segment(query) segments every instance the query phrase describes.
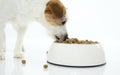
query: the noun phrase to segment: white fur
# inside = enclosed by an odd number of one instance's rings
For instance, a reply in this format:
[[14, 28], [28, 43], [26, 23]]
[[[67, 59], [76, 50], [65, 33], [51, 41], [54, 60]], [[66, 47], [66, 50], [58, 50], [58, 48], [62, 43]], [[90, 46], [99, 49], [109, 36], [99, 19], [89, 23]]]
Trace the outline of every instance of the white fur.
[[[60, 33], [62, 34], [66, 33], [66, 30], [64, 26], [59, 27], [55, 27], [46, 22], [44, 15], [43, 16], [46, 4], [49, 0], [0, 0], [0, 59], [4, 59], [5, 58], [4, 54], [5, 46], [5, 35], [4, 31], [5, 27], [5, 21], [6, 23], [9, 19], [13, 24], [14, 29], [17, 31], [17, 40], [14, 52], [14, 56], [18, 58], [24, 57], [23, 56], [23, 51], [22, 53], [23, 46], [22, 48], [23, 42], [23, 40], [26, 29], [28, 22], [35, 20], [39, 21], [40, 23], [53, 33], [55, 33], [52, 35], [58, 34], [56, 33]], [[57, 31], [59, 32], [56, 32]]]

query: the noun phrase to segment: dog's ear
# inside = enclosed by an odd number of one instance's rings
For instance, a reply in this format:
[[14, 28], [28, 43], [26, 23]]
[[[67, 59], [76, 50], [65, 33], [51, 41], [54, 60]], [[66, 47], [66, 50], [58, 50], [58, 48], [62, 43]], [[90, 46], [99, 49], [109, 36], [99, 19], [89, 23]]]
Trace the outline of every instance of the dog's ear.
[[66, 12], [66, 10], [63, 4], [58, 0], [52, 0], [47, 3], [45, 13], [54, 15], [56, 18], [63, 18], [61, 17], [65, 16]]

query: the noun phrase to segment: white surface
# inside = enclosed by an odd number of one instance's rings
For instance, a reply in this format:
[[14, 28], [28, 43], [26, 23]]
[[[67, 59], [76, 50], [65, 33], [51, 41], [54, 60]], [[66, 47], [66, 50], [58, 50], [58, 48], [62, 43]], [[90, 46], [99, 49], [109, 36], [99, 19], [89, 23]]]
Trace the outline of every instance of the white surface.
[[48, 52], [47, 58], [50, 63], [59, 64], [59, 65], [74, 66], [94, 66], [101, 65], [106, 63], [105, 58], [104, 51], [100, 44], [71, 44], [57, 43], [53, 43], [50, 48]]
[[[115, 74], [116, 75], [120, 75], [120, 58], [119, 60], [120, 54], [120, 50], [119, 52], [120, 46], [119, 47], [120, 41], [110, 40], [100, 40], [104, 49], [106, 56], [106, 60], [107, 64], [105, 66], [93, 68], [71, 68], [61, 67], [49, 65], [49, 67], [47, 71], [45, 69], [44, 71], [42, 66], [46, 63], [47, 59], [46, 56], [46, 52], [49, 48], [53, 41], [53, 40], [48, 37], [47, 37], [45, 33], [40, 30], [43, 30], [44, 32], [44, 29], [39, 30], [39, 27], [37, 25], [33, 26], [31, 25], [28, 29], [28, 30], [27, 34], [25, 38], [24, 45], [26, 51], [25, 52], [25, 58], [27, 62], [27, 64], [26, 65], [22, 65], [20, 61], [22, 60], [17, 60], [13, 58], [13, 50], [15, 43], [16, 38], [15, 40], [16, 35], [15, 33], [9, 25], [7, 28], [5, 28], [9, 30], [6, 30], [7, 42], [6, 59], [5, 61], [0, 61], [0, 75], [69, 75], [67, 74], [72, 75], [111, 75]], [[43, 35], [39, 33], [43, 33], [45, 35]]]
[[[45, 44], [49, 41], [43, 41], [38, 39], [39, 40], [35, 39], [37, 40], [26, 40], [28, 41], [24, 43], [26, 43], [25, 46], [26, 51], [25, 52], [25, 58], [27, 62], [27, 64], [26, 65], [22, 65], [21, 62], [21, 60], [16, 60], [13, 58], [12, 57], [13, 53], [11, 52], [13, 51], [12, 48], [13, 42], [9, 42], [14, 40], [8, 40], [10, 41], [6, 44], [9, 45], [6, 47], [10, 49], [7, 49], [6, 58], [6, 60], [4, 61], [0, 61], [0, 75], [111, 75], [115, 74], [116, 75], [120, 75], [120, 70], [119, 72], [120, 68], [120, 61], [119, 56], [120, 58], [119, 51], [120, 48], [118, 44], [112, 44], [108, 43], [110, 44], [103, 43], [104, 49], [106, 53], [107, 64], [105, 66], [93, 68], [71, 68], [61, 67], [49, 65], [49, 67], [47, 71], [42, 69], [44, 68], [42, 67], [46, 62], [47, 61], [46, 56], [46, 50], [48, 50], [48, 46], [50, 46]], [[37, 42], [37, 41], [41, 41], [41, 42]], [[44, 42], [45, 42], [44, 44], [43, 42]]]
[[106, 59], [107, 63], [106, 65], [102, 67], [90, 68], [69, 68], [54, 66], [49, 66], [49, 70], [48, 71], [44, 71], [42, 67], [46, 62], [46, 52], [49, 48], [53, 40], [47, 36], [47, 35], [44, 28], [37, 23], [31, 23], [31, 26], [29, 27], [24, 40], [25, 54], [25, 59], [27, 60], [27, 64], [25, 66], [21, 65], [20, 60], [15, 60], [11, 57], [13, 57], [13, 49], [15, 44], [16, 38], [16, 34], [9, 25], [7, 26], [6, 31], [7, 41], [6, 60], [4, 61], [0, 61], [0, 75], [120, 75], [120, 38], [120, 32], [119, 28], [120, 22], [120, 8], [119, 10], [120, 4], [119, 6], [120, 2], [119, 0], [68, 0], [63, 0], [63, 1], [68, 9], [69, 17], [67, 25], [67, 29], [70, 37], [76, 37], [80, 39], [88, 39], [98, 41], [102, 44], [106, 55]]

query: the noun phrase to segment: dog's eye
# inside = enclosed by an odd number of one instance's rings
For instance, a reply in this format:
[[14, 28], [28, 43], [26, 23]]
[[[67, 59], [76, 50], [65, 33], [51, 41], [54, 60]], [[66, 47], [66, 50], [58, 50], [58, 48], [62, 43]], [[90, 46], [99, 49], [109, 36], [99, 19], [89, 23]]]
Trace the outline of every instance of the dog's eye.
[[67, 21], [63, 21], [62, 24], [64, 25], [66, 22]]

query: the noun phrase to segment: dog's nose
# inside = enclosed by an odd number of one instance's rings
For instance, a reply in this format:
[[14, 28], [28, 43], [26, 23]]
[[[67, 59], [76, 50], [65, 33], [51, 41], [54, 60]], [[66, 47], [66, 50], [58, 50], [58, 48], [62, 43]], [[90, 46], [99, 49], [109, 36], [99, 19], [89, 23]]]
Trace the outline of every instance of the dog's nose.
[[63, 35], [59, 36], [55, 35], [55, 37], [58, 41], [60, 39], [64, 40], [68, 39], [68, 34]]
[[64, 34], [64, 39], [63, 40], [69, 39], [68, 38], [68, 34], [66, 34], [65, 36]]

